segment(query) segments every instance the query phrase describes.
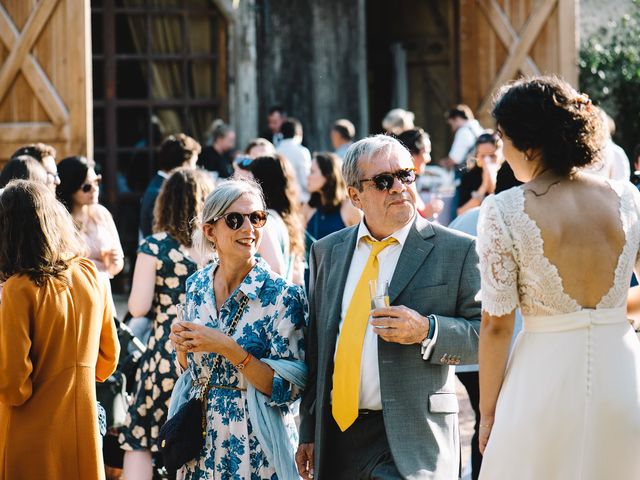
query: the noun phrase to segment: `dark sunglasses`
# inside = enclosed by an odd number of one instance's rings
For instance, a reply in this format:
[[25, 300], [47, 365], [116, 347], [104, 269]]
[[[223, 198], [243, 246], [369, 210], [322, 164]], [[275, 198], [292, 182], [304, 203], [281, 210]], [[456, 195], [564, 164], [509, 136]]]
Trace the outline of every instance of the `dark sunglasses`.
[[391, 189], [394, 183], [394, 178], [397, 178], [403, 185], [410, 185], [416, 181], [416, 171], [412, 168], [405, 169], [402, 169], [392, 173], [381, 173], [371, 178], [358, 180], [361, 182], [366, 182], [370, 181], [373, 182], [376, 188], [381, 191], [385, 191]]
[[225, 222], [228, 227], [233, 230], [238, 230], [243, 225], [245, 217], [248, 217], [249, 221], [254, 228], [262, 228], [266, 223], [268, 215], [268, 212], [262, 210], [258, 210], [248, 214], [244, 214], [237, 212], [231, 212], [215, 218], [211, 223], [214, 223], [223, 218], [225, 219]]
[[250, 166], [253, 160], [251, 157], [245, 156], [240, 156], [242, 157], [238, 157], [235, 161], [235, 164], [240, 168], [246, 170], [250, 170]]
[[101, 182], [101, 178], [99, 177], [92, 182], [83, 184], [80, 188], [82, 192], [87, 193], [91, 191], [94, 186], [97, 190], [99, 187]]

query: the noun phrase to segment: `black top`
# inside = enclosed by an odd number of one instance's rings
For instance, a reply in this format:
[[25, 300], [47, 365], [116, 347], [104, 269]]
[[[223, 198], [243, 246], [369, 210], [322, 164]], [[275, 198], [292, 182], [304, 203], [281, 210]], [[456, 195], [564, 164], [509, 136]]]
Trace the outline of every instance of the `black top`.
[[232, 176], [234, 172], [232, 160], [231, 152], [226, 152], [222, 154], [218, 153], [212, 146], [207, 146], [202, 149], [197, 162], [197, 165], [202, 167], [210, 171], [214, 171], [218, 173], [220, 178], [227, 178]]
[[476, 166], [462, 173], [462, 175], [458, 189], [458, 207], [461, 207], [467, 203], [471, 198], [471, 193], [477, 190], [482, 184], [482, 177], [483, 173], [482, 168]]

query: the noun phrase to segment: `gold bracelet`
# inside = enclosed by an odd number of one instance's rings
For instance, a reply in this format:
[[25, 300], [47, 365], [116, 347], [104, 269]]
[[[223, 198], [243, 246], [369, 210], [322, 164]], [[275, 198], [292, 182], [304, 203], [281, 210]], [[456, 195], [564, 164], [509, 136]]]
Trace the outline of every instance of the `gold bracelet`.
[[479, 427], [485, 428], [489, 427], [492, 427], [493, 425], [493, 423], [489, 423], [491, 424], [479, 424]]

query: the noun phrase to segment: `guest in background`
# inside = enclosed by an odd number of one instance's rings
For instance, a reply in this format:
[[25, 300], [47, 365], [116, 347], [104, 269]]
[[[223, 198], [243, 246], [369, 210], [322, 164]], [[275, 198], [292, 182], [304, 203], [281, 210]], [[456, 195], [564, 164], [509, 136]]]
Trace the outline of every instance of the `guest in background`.
[[56, 191], [58, 199], [63, 203], [72, 216], [77, 228], [89, 251], [88, 258], [94, 262], [98, 270], [104, 277], [105, 282], [109, 284], [108, 280], [118, 274], [122, 270], [124, 263], [123, 252], [118, 233], [111, 213], [103, 206], [99, 204], [99, 187], [101, 180], [101, 176], [97, 175], [94, 169], [94, 161], [81, 156], [74, 156], [63, 159], [58, 166], [60, 181]]
[[398, 140], [408, 149], [411, 154], [412, 160], [418, 176], [416, 183], [418, 194], [416, 198], [416, 207], [421, 216], [428, 219], [438, 215], [444, 209], [444, 202], [434, 194], [426, 205], [420, 194], [422, 190], [421, 179], [420, 175], [424, 172], [424, 168], [426, 164], [431, 162], [431, 143], [429, 135], [420, 127], [407, 130], [403, 132], [398, 136]]
[[314, 154], [308, 179], [308, 188], [311, 195], [309, 202], [303, 205], [302, 211], [306, 224], [307, 239], [311, 242], [323, 238], [327, 235], [348, 226], [354, 225], [360, 222], [361, 218], [360, 211], [353, 206], [347, 195], [346, 187], [341, 173], [342, 161], [336, 154], [325, 152]]
[[415, 116], [413, 112], [405, 110], [401, 108], [395, 108], [388, 112], [382, 121], [382, 127], [386, 133], [396, 136], [407, 130], [414, 128], [414, 120]]
[[105, 381], [116, 368], [119, 347], [110, 299], [93, 263], [81, 257], [84, 249], [69, 214], [43, 183], [14, 179], [0, 197], [0, 271], [0, 281], [5, 282], [0, 309], [0, 451], [0, 476], [4, 479], [39, 479], [56, 480], [105, 478], [98, 421], [95, 381]]
[[449, 126], [454, 135], [454, 139], [450, 150], [448, 156], [441, 160], [440, 163], [444, 168], [458, 170], [465, 166], [465, 162], [472, 152], [475, 147], [477, 138], [483, 133], [483, 129], [475, 118], [472, 111], [467, 105], [459, 104], [447, 111], [445, 115]]
[[617, 180], [629, 180], [631, 177], [631, 165], [628, 157], [623, 149], [612, 140], [616, 130], [615, 121], [601, 108], [596, 108], [600, 113], [607, 135], [607, 139], [600, 154], [599, 160], [588, 166], [581, 169], [582, 171], [598, 175], [607, 178]]
[[27, 155], [21, 155], [16, 157], [12, 157], [10, 161], [6, 163], [0, 174], [0, 194], [10, 181], [16, 179], [31, 180], [42, 183], [47, 184], [48, 173], [43, 166], [36, 160], [32, 157]]
[[352, 144], [355, 136], [355, 128], [352, 122], [346, 119], [339, 119], [334, 122], [330, 132], [331, 142], [334, 149], [334, 153], [339, 157], [343, 159], [349, 146]]
[[468, 169], [462, 173], [461, 181], [458, 191], [458, 201], [460, 206], [457, 209], [458, 216], [472, 208], [480, 206], [485, 197], [495, 191], [498, 172], [504, 162], [504, 157], [502, 149], [502, 142], [497, 134], [492, 131], [488, 131], [479, 136], [476, 142], [475, 155], [471, 161]]
[[257, 138], [250, 141], [247, 145], [244, 151], [245, 155], [253, 159], [262, 156], [266, 156], [275, 155], [276, 151], [275, 146], [268, 140], [264, 138]]
[[192, 247], [192, 220], [201, 214], [205, 200], [215, 185], [207, 173], [187, 167], [182, 167], [174, 170], [164, 184], [156, 203], [154, 234], [144, 239], [139, 247], [128, 305], [129, 311], [134, 317], [145, 316], [151, 311], [152, 330], [145, 352], [139, 361], [133, 398], [119, 440], [125, 452], [123, 476], [125, 480], [151, 480], [153, 476], [152, 455], [160, 451], [157, 442], [159, 430], [166, 420], [171, 393], [177, 377], [169, 339], [170, 328], [176, 317], [176, 306], [184, 301], [186, 279], [197, 270], [198, 257], [194, 253]]
[[[231, 179], [220, 183], [206, 201], [195, 236], [196, 247], [200, 245], [202, 257], [214, 254], [218, 259], [192, 275], [186, 283], [186, 304], [187, 320], [173, 325], [171, 339], [177, 351], [177, 359], [182, 367], [190, 369], [193, 378], [201, 379], [209, 388], [206, 395], [205, 410], [206, 428], [205, 445], [196, 458], [186, 463], [181, 472], [188, 480], [231, 479], [259, 479], [294, 478], [295, 470], [293, 455], [297, 442], [297, 432], [290, 406], [299, 396], [305, 382], [296, 383], [287, 372], [296, 371], [295, 378], [305, 374], [303, 333], [306, 327], [307, 305], [302, 289], [285, 281], [271, 270], [268, 264], [256, 255], [267, 218], [264, 200], [255, 182]], [[232, 330], [235, 317], [238, 323]]]
[[640, 144], [635, 146], [633, 153], [633, 169], [634, 171], [631, 177], [632, 183], [640, 188]]
[[185, 167], [195, 168], [198, 157], [201, 151], [201, 146], [196, 140], [184, 134], [180, 133], [166, 138], [161, 144], [158, 159], [158, 170], [150, 182], [142, 198], [140, 216], [140, 231], [143, 238], [152, 234], [152, 228], [154, 220], [154, 207], [156, 199], [165, 180], [169, 176], [169, 172], [175, 168], [182, 166]]
[[306, 202], [309, 198], [309, 193], [307, 190], [307, 176], [308, 178], [311, 162], [311, 156], [309, 150], [302, 145], [303, 133], [302, 125], [297, 119], [289, 118], [282, 124], [281, 131], [283, 139], [276, 148], [278, 154], [283, 155], [288, 160], [294, 171], [298, 186], [298, 191], [300, 196], [299, 201]]
[[282, 124], [287, 118], [287, 113], [282, 105], [275, 105], [270, 107], [267, 114], [267, 122], [268, 128], [262, 133], [261, 137], [268, 140], [276, 147], [279, 145], [283, 138], [281, 131]]
[[281, 155], [260, 157], [252, 161], [249, 167], [252, 175], [262, 188], [269, 215], [259, 250], [260, 255], [267, 261], [273, 271], [281, 275], [287, 280], [297, 284], [303, 284], [304, 266], [304, 233], [299, 199], [293, 170], [287, 160]]
[[223, 120], [217, 119], [210, 126], [208, 137], [208, 144], [202, 150], [197, 161], [197, 165], [202, 167], [211, 172], [216, 172], [219, 178], [227, 178], [233, 175], [232, 159], [235, 146], [236, 136], [231, 126], [226, 124]]
[[55, 157], [56, 157], [56, 151], [54, 147], [43, 143], [36, 143], [21, 147], [13, 153], [12, 158], [14, 158], [23, 155], [31, 156], [41, 163], [47, 172], [47, 184], [51, 190], [55, 192], [57, 186], [60, 182], [57, 169]]

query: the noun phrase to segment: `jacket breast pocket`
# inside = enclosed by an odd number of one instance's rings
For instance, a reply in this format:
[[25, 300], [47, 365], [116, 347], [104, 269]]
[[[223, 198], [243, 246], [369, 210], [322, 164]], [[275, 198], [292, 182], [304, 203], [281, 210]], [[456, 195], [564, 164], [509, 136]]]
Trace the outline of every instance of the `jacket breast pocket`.
[[[411, 303], [420, 309], [429, 308], [433, 308], [435, 302], [436, 303], [441, 304], [443, 300], [446, 296], [448, 291], [448, 284], [438, 284], [440, 285], [422, 286], [418, 286], [414, 287], [408, 292]], [[432, 311], [427, 313], [433, 313]]]
[[456, 414], [459, 412], [459, 406], [456, 394], [454, 393], [435, 393], [429, 395], [429, 413]]

